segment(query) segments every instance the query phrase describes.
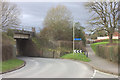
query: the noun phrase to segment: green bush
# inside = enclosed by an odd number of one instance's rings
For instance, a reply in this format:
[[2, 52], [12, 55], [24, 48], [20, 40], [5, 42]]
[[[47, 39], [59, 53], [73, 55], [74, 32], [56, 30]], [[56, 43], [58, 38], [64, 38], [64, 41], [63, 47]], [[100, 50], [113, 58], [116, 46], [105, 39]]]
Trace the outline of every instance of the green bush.
[[38, 39], [35, 37], [33, 37], [32, 40], [35, 44], [37, 47], [38, 48], [40, 48], [41, 47], [39, 39]]
[[110, 42], [97, 42], [99, 43], [95, 43], [91, 44], [91, 48], [92, 48], [95, 53], [96, 51], [96, 46], [100, 44], [106, 44]]
[[[101, 40], [101, 42], [109, 42], [109, 39], [103, 39], [105, 40]], [[118, 41], [118, 39], [113, 39], [113, 43], [114, 42]]]

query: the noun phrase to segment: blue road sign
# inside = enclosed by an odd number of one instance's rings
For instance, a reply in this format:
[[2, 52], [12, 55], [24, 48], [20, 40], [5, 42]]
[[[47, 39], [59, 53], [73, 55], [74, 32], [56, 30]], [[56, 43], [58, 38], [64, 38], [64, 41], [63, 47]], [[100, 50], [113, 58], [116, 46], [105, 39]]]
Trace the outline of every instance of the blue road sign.
[[81, 38], [74, 38], [74, 40], [81, 40]]

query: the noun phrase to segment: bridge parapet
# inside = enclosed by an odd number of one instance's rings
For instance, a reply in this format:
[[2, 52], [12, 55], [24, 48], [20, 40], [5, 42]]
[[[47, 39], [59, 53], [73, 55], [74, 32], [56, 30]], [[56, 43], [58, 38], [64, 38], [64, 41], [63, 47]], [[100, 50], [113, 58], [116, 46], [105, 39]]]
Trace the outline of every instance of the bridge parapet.
[[32, 37], [33, 35], [34, 37], [34, 33], [36, 32], [23, 30], [16, 30], [18, 29], [14, 30], [14, 39], [28, 39]]
[[32, 34], [33, 32], [32, 31], [28, 31], [20, 30], [15, 30], [14, 33], [17, 34]]

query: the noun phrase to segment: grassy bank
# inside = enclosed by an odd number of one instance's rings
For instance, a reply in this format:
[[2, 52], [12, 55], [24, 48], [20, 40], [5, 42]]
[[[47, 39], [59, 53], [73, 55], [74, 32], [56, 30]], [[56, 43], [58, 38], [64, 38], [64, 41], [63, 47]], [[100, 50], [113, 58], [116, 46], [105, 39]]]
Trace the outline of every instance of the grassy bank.
[[95, 53], [96, 51], [96, 46], [100, 44], [108, 44], [110, 42], [97, 42], [99, 43], [95, 43], [91, 44], [91, 48], [92, 48]]
[[24, 63], [24, 61], [17, 59], [10, 59], [12, 60], [3, 61], [1, 66], [1, 63], [0, 66], [2, 69], [2, 71], [0, 71], [1, 72], [5, 72], [11, 70], [12, 70], [20, 66]]
[[73, 53], [69, 53], [71, 54], [67, 54], [61, 57], [61, 58], [66, 59], [71, 59], [83, 61], [88, 62], [90, 61], [90, 59], [84, 55], [80, 53], [75, 53], [73, 56]]
[[[96, 46], [102, 44], [103, 45], [104, 44], [108, 44], [110, 42], [108, 41], [104, 42], [99, 42], [91, 44], [91, 48], [92, 48], [95, 53], [96, 51]], [[113, 43], [120, 43], [120, 41], [113, 41]]]

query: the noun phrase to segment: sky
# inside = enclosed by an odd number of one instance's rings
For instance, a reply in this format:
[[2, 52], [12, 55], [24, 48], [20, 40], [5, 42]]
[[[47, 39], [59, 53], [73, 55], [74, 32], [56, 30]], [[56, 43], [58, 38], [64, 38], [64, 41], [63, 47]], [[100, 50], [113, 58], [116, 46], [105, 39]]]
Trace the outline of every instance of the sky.
[[47, 11], [53, 7], [56, 7], [58, 5], [63, 5], [67, 7], [72, 13], [73, 18], [74, 16], [74, 20], [75, 22], [79, 21], [81, 24], [81, 25], [85, 27], [89, 25], [87, 23], [88, 21], [91, 16], [91, 15], [88, 10], [89, 9], [86, 9], [84, 5], [85, 5], [85, 2], [15, 2], [15, 4], [17, 4], [19, 9], [20, 9], [21, 14], [20, 16], [21, 22], [21, 26], [22, 24], [24, 28], [27, 29], [31, 30], [31, 27], [35, 27], [37, 32], [38, 31], [40, 30], [38, 29], [42, 29], [44, 27], [43, 24], [44, 19], [47, 14]]

